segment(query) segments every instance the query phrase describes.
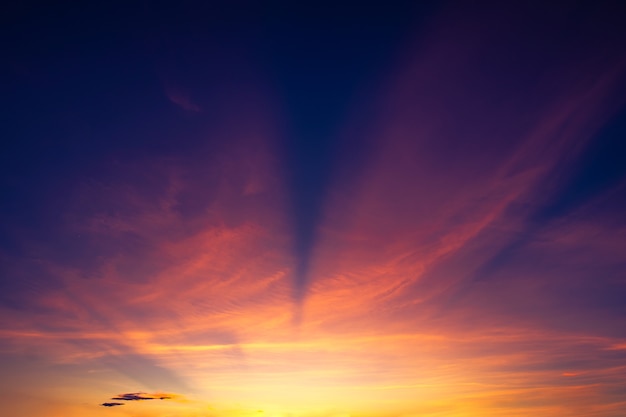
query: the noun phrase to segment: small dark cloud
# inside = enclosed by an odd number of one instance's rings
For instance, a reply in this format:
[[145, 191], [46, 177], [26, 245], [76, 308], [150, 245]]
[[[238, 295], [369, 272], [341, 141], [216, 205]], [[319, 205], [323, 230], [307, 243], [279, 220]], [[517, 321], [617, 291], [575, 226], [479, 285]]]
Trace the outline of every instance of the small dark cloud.
[[101, 406], [110, 407], [120, 406], [124, 405], [123, 403], [115, 402], [104, 402], [106, 403], [102, 403]]
[[114, 397], [111, 399], [116, 400], [132, 401], [137, 400], [151, 400], [155, 398], [143, 396], [141, 393], [128, 393], [126, 394], [122, 394], [117, 397]]
[[162, 393], [152, 394], [139, 392], [137, 393], [130, 393], [120, 394], [116, 397], [110, 398], [113, 400], [133, 401], [161, 399], [162, 400], [168, 399], [172, 399], [172, 395], [168, 394], [160, 394]]

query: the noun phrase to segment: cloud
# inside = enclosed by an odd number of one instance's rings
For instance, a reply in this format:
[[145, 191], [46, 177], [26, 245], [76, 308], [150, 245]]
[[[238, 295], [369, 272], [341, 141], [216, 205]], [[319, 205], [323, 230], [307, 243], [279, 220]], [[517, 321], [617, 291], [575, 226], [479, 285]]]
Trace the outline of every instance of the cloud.
[[166, 94], [168, 99], [174, 104], [184, 110], [188, 112], [198, 113], [202, 111], [200, 107], [195, 103], [191, 99], [189, 93], [180, 88], [173, 86], [167, 86], [166, 89]]
[[147, 400], [161, 399], [159, 400], [171, 399], [176, 395], [172, 394], [158, 393], [152, 394], [140, 392], [136, 393], [128, 393], [120, 394], [116, 397], [110, 398], [113, 400], [134, 401]]
[[123, 403], [113, 402], [106, 402], [101, 404], [101, 406], [107, 407], [112, 407], [125, 405]]
[[[158, 400], [169, 400], [177, 398], [181, 398], [181, 396], [176, 394], [162, 393], [153, 393], [136, 392], [132, 393], [123, 393], [111, 398], [111, 400], [122, 401], [133, 401]], [[120, 402], [105, 402], [99, 405], [106, 407], [113, 407], [125, 405], [124, 403]]]

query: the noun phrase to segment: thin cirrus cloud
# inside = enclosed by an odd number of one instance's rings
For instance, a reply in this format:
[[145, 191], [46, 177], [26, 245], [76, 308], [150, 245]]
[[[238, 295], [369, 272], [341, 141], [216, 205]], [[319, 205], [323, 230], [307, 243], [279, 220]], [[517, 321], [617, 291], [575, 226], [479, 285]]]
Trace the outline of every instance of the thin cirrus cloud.
[[184, 110], [188, 112], [194, 113], [198, 113], [202, 111], [200, 107], [191, 100], [190, 94], [183, 89], [172, 85], [166, 85], [165, 91], [167, 98], [175, 105]]
[[[81, 182], [68, 197], [58, 239], [73, 256], [39, 242], [28, 242], [30, 257], [7, 258], [6, 269], [15, 278], [12, 301], [2, 304], [2, 351], [5, 356], [25, 352], [94, 376], [99, 394], [119, 385], [140, 391], [121, 394], [100, 405], [111, 408], [137, 401], [154, 412], [177, 401], [147, 401], [178, 396], [157, 391], [182, 392], [208, 414], [257, 415], [258, 411], [318, 417], [346, 413], [442, 416], [620, 416], [625, 408], [623, 374], [626, 355], [623, 270], [624, 224], [622, 218], [624, 179], [616, 177], [606, 186], [577, 200], [569, 197], [570, 182], [585, 175], [579, 162], [619, 108], [624, 84], [624, 63], [610, 33], [591, 23], [576, 32], [586, 42], [561, 45], [571, 23], [561, 11], [547, 6], [542, 18], [519, 4], [517, 12], [444, 9], [415, 45], [408, 46], [366, 105], [370, 120], [347, 119], [338, 137], [347, 145], [363, 122], [372, 128], [359, 137], [365, 148], [357, 165], [339, 156], [331, 178], [326, 178], [310, 248], [305, 251], [307, 280], [297, 277], [298, 252], [283, 167], [276, 146], [279, 118], [266, 112], [263, 100], [248, 102], [245, 123], [236, 112], [208, 133], [222, 139], [220, 147], [166, 157], [123, 158], [101, 179]], [[302, 309], [301, 321], [293, 325], [294, 306]], [[190, 103], [169, 98], [184, 109]]]
[[[393, 289], [384, 287], [393, 279], [371, 285], [382, 293], [402, 290], [412, 302], [466, 286], [453, 280], [482, 280], [507, 252], [524, 243], [522, 237], [542, 234], [548, 226], [532, 221], [558, 190], [589, 142], [593, 140], [619, 103], [615, 94], [623, 85], [623, 62], [618, 55], [604, 67], [595, 65], [593, 51], [576, 51], [587, 59], [578, 63], [579, 55], [569, 56], [565, 53], [551, 66], [552, 75], [545, 69], [549, 66], [531, 53], [516, 50], [508, 51], [508, 57], [536, 65], [530, 72], [534, 77], [514, 72], [498, 80], [482, 71], [483, 66], [501, 65], [503, 46], [493, 34], [494, 28], [477, 20], [473, 27], [466, 28], [468, 40], [461, 44], [453, 42], [461, 35], [441, 29], [431, 36], [432, 48], [424, 47], [398, 75], [389, 95], [380, 106], [379, 138], [370, 139], [377, 151], [358, 181], [340, 182], [328, 207], [327, 240], [319, 246], [325, 257], [346, 269], [354, 268], [351, 258], [365, 270], [375, 271], [363, 259], [383, 269], [392, 268], [405, 278]], [[512, 30], [497, 33], [511, 44], [511, 38], [523, 43], [523, 36], [513, 20]], [[572, 65], [591, 66], [582, 76], [571, 77]], [[450, 28], [463, 27], [453, 19]], [[547, 91], [541, 87], [545, 85], [559, 85]], [[352, 248], [357, 251], [353, 257], [346, 256]], [[552, 35], [560, 33], [557, 25]]]
[[[581, 158], [623, 103], [618, 93], [624, 89], [624, 62], [621, 55], [596, 46], [612, 42], [612, 32], [599, 33], [590, 49], [523, 49], [529, 35], [523, 15], [511, 18], [505, 31], [499, 22], [449, 15], [395, 76], [388, 94], [377, 106], [379, 116], [369, 146], [376, 149], [359, 177], [349, 172], [344, 183], [339, 179], [329, 202], [313, 269], [318, 281], [311, 288], [309, 318], [334, 335], [357, 330], [379, 333], [411, 333], [416, 329], [435, 338], [439, 351], [424, 353], [429, 362], [416, 361], [407, 375], [448, 377], [446, 395], [476, 411], [518, 409], [521, 416], [532, 410], [549, 415], [563, 413], [613, 413], [624, 406], [620, 393], [623, 353], [611, 351], [610, 346], [623, 338], [623, 309], [620, 303], [623, 237], [612, 228], [624, 229], [615, 208], [624, 185], [623, 178], [605, 191], [568, 207], [557, 218], [540, 215], [567, 189]], [[546, 46], [570, 24], [555, 11], [554, 18], [532, 27], [544, 34]], [[526, 70], [490, 73], [485, 70], [523, 62]], [[410, 344], [400, 357], [419, 356], [422, 347]], [[551, 402], [537, 386], [558, 394]], [[577, 397], [581, 390], [590, 394], [585, 400]], [[495, 391], [483, 397], [481, 391]], [[497, 387], [508, 387], [498, 394]]]

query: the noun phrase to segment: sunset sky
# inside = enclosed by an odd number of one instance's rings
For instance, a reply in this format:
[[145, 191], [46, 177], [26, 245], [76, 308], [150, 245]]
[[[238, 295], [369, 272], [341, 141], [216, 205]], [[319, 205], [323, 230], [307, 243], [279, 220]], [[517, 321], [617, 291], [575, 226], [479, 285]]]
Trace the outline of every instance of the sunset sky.
[[3, 11], [2, 117], [0, 174], [0, 415], [14, 417], [620, 417], [626, 416], [626, 12], [615, 2], [557, 2], [528, 0], [483, 2], [401, 1], [370, 3], [196, 1], [89, 2], [41, 5], [21, 1]]

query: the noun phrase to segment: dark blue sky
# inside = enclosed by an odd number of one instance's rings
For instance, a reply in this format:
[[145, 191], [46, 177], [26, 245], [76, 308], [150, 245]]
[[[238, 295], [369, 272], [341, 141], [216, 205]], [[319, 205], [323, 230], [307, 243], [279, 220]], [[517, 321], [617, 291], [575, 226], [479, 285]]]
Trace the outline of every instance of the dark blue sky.
[[[65, 207], [65, 191], [88, 178], [101, 179], [110, 173], [112, 161], [144, 155], [173, 155], [220, 147], [205, 132], [224, 118], [223, 97], [237, 96], [257, 83], [266, 83], [284, 112], [281, 151], [295, 221], [295, 248], [299, 261], [299, 291], [305, 291], [308, 264], [327, 189], [337, 166], [356, 175], [370, 147], [365, 135], [339, 136], [343, 121], [358, 104], [362, 110], [359, 121], [366, 130], [370, 119], [366, 103], [371, 100], [401, 51], [424, 30], [424, 23], [442, 7], [435, 2], [394, 2], [386, 5], [310, 4], [273, 3], [268, 4], [183, 2], [147, 2], [132, 4], [85, 4], [36, 6], [25, 4], [13, 5], [4, 18], [7, 43], [4, 70], [5, 129], [1, 168], [2, 201], [2, 242], [6, 252], [18, 251], [19, 244], [13, 237], [17, 227], [39, 238], [55, 240], [57, 223]], [[559, 189], [528, 221], [537, 225], [567, 213], [624, 177], [624, 114], [614, 115], [571, 170], [566, 172]], [[491, 60], [482, 70], [496, 81], [509, 71], [523, 71], [526, 66], [531, 79], [537, 66], [520, 60], [523, 56], [551, 60], [553, 48], [575, 51], [577, 41], [584, 47], [586, 33], [602, 22], [609, 38], [617, 22], [597, 19], [591, 24], [577, 23], [587, 15], [606, 12], [601, 8], [586, 3], [572, 8], [567, 25], [557, 26], [553, 33], [536, 33], [529, 26], [523, 37], [502, 40], [502, 56]], [[191, 115], [167, 100], [168, 87], [185, 93], [204, 112]], [[550, 19], [552, 11], [545, 10], [540, 20]], [[507, 54], [507, 48], [516, 48], [518, 54]]]
[[[237, 96], [257, 82], [268, 83], [284, 112], [284, 129], [281, 140], [282, 158], [292, 200], [302, 289], [306, 288], [306, 269], [324, 196], [335, 165], [354, 166], [355, 170], [368, 147], [364, 138], [341, 143], [337, 132], [349, 111], [358, 101], [366, 101], [376, 92], [383, 74], [436, 7], [431, 3], [395, 2], [383, 8], [375, 5], [269, 3], [257, 4], [186, 2], [148, 2], [124, 5], [86, 4], [35, 6], [17, 5], [5, 16], [8, 47], [5, 56], [6, 143], [2, 157], [3, 216], [2, 241], [9, 252], [20, 246], [11, 236], [13, 227], [25, 228], [39, 238], [56, 239], [55, 226], [64, 209], [65, 190], [72, 188], [78, 181], [110, 175], [111, 161], [143, 155], [175, 155], [218, 146], [205, 132], [221, 120], [224, 97]], [[167, 89], [171, 86], [188, 94], [204, 112], [191, 116], [168, 100]]]

